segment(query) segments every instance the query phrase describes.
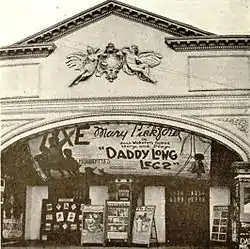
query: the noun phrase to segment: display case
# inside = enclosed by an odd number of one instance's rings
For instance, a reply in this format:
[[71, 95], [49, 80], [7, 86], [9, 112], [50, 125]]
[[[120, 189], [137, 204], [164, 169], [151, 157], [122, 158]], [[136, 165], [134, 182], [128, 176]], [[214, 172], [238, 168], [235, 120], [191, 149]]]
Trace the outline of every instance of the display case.
[[129, 201], [106, 201], [105, 214], [105, 243], [119, 242], [131, 244], [131, 224], [130, 220], [131, 212], [131, 205]]

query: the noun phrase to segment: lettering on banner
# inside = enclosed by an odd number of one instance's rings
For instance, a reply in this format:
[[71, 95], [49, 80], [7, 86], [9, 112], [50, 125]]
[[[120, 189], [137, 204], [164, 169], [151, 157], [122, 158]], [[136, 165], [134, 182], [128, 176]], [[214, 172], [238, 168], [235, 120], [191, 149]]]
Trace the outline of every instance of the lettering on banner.
[[[180, 130], [179, 130], [172, 128], [166, 128], [158, 126], [146, 125], [139, 125], [135, 124], [133, 129], [132, 130], [128, 128], [128, 129], [119, 130], [104, 128], [100, 126], [94, 126], [95, 130], [94, 132], [94, 136], [100, 138], [114, 137], [121, 138], [123, 142], [128, 136], [133, 137], [138, 137], [142, 138], [149, 137], [154, 137], [157, 141], [161, 139], [163, 137], [177, 137], [181, 140], [180, 134]], [[81, 134], [80, 130], [77, 133]]]
[[[118, 150], [110, 146], [105, 148], [106, 154], [109, 160], [110, 159], [135, 159], [139, 160], [141, 169], [161, 169], [161, 168], [166, 170], [171, 169], [171, 166], [178, 165], [179, 163], [174, 161], [178, 160], [178, 155], [176, 151], [171, 149], [165, 150], [152, 149], [150, 150], [127, 150], [129, 149], [124, 150], [122, 149]], [[104, 147], [99, 148], [104, 150]], [[167, 161], [167, 160], [171, 160], [172, 161]]]

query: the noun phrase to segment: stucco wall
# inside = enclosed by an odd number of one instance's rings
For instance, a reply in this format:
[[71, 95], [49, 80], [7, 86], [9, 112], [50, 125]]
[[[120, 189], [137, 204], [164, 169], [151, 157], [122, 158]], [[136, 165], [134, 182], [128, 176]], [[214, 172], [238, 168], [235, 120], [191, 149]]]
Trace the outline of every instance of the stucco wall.
[[[176, 52], [168, 47], [164, 42], [164, 38], [170, 35], [152, 28], [112, 15], [61, 38], [55, 42], [57, 48], [48, 58], [34, 59], [8, 60], [0, 62], [0, 73], [2, 88], [1, 97], [38, 97], [42, 99], [46, 98], [74, 98], [97, 97], [138, 96], [176, 95], [211, 94], [209, 91], [217, 91], [226, 90], [227, 95], [230, 91], [237, 92], [245, 92], [250, 89], [249, 79], [250, 77], [249, 62], [250, 51], [212, 51], [206, 52], [202, 51], [194, 53], [188, 52]], [[81, 73], [70, 68], [65, 64], [66, 58], [70, 53], [77, 52], [81, 52], [86, 53], [86, 48], [88, 45], [96, 48], [100, 48], [102, 52], [110, 41], [113, 43], [117, 49], [130, 46], [134, 44], [138, 45], [140, 52], [154, 51], [162, 55], [161, 64], [151, 69], [150, 75], [157, 80], [156, 84], [145, 82], [141, 80], [135, 75], [128, 75], [121, 69], [116, 80], [111, 84], [104, 76], [100, 77], [93, 76], [84, 82], [70, 88], [67, 86]], [[207, 92], [199, 92], [204, 90]]]

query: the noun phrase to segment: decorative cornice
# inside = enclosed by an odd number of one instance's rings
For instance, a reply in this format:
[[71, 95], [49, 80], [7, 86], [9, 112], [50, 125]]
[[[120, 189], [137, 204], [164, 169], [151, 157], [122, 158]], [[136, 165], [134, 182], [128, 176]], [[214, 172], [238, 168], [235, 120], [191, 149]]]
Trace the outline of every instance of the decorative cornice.
[[29, 99], [9, 100], [5, 99], [0, 101], [2, 110], [2, 114], [32, 113], [71, 112], [105, 111], [134, 110], [143, 110], [147, 111], [154, 110], [196, 110], [226, 108], [234, 108], [245, 109], [250, 107], [250, 94], [240, 94], [238, 95], [211, 95], [203, 96], [205, 95], [187, 96], [158, 96], [136, 97], [111, 97], [76, 99]]
[[213, 50], [250, 50], [250, 36], [244, 35], [238, 35], [216, 36], [212, 35], [214, 36], [207, 36], [178, 38], [170, 38], [166, 37], [165, 42], [169, 47], [178, 52], [196, 51]]
[[0, 50], [0, 60], [15, 59], [34, 58], [42, 57], [46, 57], [48, 56], [55, 50], [56, 46], [56, 45], [52, 43], [48, 44], [38, 44], [18, 45], [14, 45], [6, 47], [1, 47]]
[[147, 11], [113, 0], [108, 0], [76, 15], [50, 27], [44, 30], [18, 42], [17, 44], [27, 44], [42, 43], [54, 41], [59, 38], [81, 28], [112, 14], [140, 23], [142, 23], [146, 25], [165, 32], [172, 34], [176, 36], [192, 36], [213, 35], [211, 33], [183, 23], [157, 15]]

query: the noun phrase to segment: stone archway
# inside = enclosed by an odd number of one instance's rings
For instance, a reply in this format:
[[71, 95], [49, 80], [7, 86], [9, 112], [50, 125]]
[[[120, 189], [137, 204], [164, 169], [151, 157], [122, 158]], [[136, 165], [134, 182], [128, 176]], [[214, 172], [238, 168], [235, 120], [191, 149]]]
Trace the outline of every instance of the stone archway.
[[250, 146], [235, 135], [224, 129], [218, 126], [213, 124], [190, 118], [181, 118], [162, 115], [157, 115], [141, 113], [112, 113], [103, 115], [102, 114], [82, 115], [76, 115], [66, 116], [59, 118], [39, 119], [16, 128], [5, 134], [2, 137], [1, 151], [2, 151], [12, 144], [18, 141], [26, 138], [58, 127], [73, 126], [79, 123], [110, 122], [120, 121], [133, 122], [147, 122], [153, 124], [157, 124], [175, 127], [186, 131], [193, 132], [218, 141], [238, 153], [244, 161], [248, 161], [250, 158]]

